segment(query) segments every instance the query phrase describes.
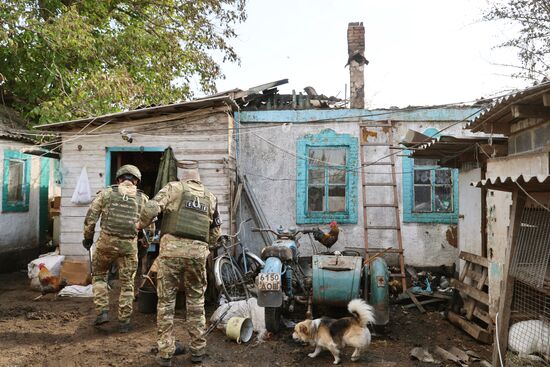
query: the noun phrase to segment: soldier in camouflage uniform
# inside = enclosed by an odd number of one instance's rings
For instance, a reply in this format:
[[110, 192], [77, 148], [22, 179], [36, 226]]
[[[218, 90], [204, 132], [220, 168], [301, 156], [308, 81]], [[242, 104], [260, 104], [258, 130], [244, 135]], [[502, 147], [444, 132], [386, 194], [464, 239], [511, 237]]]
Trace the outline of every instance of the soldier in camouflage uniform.
[[197, 162], [193, 161], [177, 162], [183, 173], [181, 181], [169, 183], [151, 200], [146, 204], [141, 213], [138, 229], [148, 225], [160, 212], [164, 212], [161, 230], [157, 291], [158, 295], [157, 317], [158, 337], [158, 351], [157, 362], [162, 366], [171, 366], [171, 359], [177, 350], [173, 331], [174, 309], [179, 282], [182, 276], [186, 294], [187, 327], [191, 340], [190, 346], [192, 363], [201, 363], [205, 352], [206, 340], [202, 335], [205, 327], [204, 295], [207, 285], [206, 262], [209, 252], [209, 245], [216, 242], [220, 234], [221, 221], [217, 209], [217, 199], [200, 181]]
[[92, 277], [94, 300], [97, 316], [94, 322], [95, 327], [108, 322], [109, 296], [108, 292], [107, 275], [112, 263], [117, 261], [121, 286], [119, 301], [119, 309], [118, 316], [120, 333], [129, 331], [131, 313], [134, 296], [134, 280], [138, 261], [137, 256], [137, 231], [136, 227], [141, 209], [149, 199], [144, 193], [137, 189], [137, 185], [141, 179], [141, 174], [138, 168], [132, 165], [124, 165], [116, 173], [118, 185], [113, 185], [99, 192], [91, 204], [84, 222], [84, 236], [83, 245], [88, 251], [92, 245], [96, 223], [101, 216], [101, 230], [93, 257], [92, 264], [93, 277]]

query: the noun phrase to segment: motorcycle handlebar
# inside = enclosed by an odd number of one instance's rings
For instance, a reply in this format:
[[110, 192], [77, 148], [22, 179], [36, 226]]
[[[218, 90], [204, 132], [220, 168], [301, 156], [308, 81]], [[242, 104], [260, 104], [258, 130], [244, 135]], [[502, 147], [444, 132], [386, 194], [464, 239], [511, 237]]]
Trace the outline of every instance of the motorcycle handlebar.
[[[267, 228], [252, 228], [251, 231], [254, 232], [269, 232], [273, 234], [277, 237], [287, 237], [292, 234], [288, 233], [279, 233], [271, 229]], [[292, 233], [293, 237], [300, 233], [305, 234], [312, 233], [317, 229], [309, 228], [304, 228], [302, 229], [297, 229], [296, 232]]]

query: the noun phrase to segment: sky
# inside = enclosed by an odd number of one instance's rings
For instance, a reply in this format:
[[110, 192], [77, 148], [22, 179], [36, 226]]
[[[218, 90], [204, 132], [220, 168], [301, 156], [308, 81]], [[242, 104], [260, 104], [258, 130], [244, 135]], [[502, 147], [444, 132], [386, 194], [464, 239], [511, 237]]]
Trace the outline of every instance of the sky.
[[344, 67], [347, 61], [347, 26], [349, 22], [363, 22], [365, 29], [365, 55], [370, 64], [365, 67], [365, 86], [366, 108], [401, 107], [471, 102], [478, 98], [498, 95], [514, 89], [530, 86], [532, 82], [510, 77], [517, 70], [500, 64], [520, 65], [515, 51], [496, 48], [498, 44], [514, 36], [514, 29], [508, 25], [481, 21], [482, 12], [488, 5], [486, 0], [281, 0], [275, 1], [247, 0], [248, 19], [236, 27], [238, 38], [231, 41], [241, 59], [240, 65], [227, 63], [221, 66], [226, 78], [217, 83], [218, 91], [236, 88], [244, 89], [276, 80], [288, 78], [290, 83], [279, 88], [282, 93], [303, 92], [304, 87], [313, 86], [319, 94], [344, 98], [346, 84], [349, 84], [349, 69]]

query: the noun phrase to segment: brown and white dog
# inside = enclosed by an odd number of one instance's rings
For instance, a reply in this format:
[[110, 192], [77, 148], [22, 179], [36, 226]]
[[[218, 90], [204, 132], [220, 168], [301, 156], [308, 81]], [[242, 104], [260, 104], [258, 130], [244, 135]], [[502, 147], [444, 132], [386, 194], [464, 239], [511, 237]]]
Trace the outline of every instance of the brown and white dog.
[[329, 350], [335, 358], [333, 363], [336, 364], [340, 363], [340, 351], [347, 346], [355, 347], [355, 349], [351, 357], [351, 361], [357, 361], [360, 357], [361, 352], [370, 344], [371, 338], [371, 334], [366, 325], [375, 321], [374, 317], [373, 308], [361, 299], [354, 299], [348, 303], [348, 310], [352, 316], [338, 319], [334, 319], [322, 317], [318, 319], [302, 321], [295, 326], [293, 338], [296, 341], [306, 342], [315, 347], [315, 351], [307, 355], [311, 358], [315, 358], [323, 349]]

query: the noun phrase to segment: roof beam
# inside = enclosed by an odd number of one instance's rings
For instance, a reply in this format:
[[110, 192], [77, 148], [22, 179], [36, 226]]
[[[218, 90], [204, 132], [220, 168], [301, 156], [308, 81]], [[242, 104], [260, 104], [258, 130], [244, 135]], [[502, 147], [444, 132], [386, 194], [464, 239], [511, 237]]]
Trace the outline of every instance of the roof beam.
[[531, 118], [543, 118], [550, 119], [550, 107], [545, 106], [541, 105], [528, 105], [516, 104], [511, 106], [511, 112], [513, 117], [518, 119]]
[[550, 107], [550, 92], [548, 92], [543, 94], [543, 102], [544, 106]]

